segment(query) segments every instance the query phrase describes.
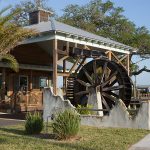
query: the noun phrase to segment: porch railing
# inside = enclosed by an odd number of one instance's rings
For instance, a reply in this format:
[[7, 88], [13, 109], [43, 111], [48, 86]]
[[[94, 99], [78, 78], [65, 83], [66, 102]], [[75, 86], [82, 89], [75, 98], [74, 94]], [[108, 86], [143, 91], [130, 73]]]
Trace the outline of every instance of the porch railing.
[[150, 93], [137, 93], [137, 99], [146, 100], [150, 100]]

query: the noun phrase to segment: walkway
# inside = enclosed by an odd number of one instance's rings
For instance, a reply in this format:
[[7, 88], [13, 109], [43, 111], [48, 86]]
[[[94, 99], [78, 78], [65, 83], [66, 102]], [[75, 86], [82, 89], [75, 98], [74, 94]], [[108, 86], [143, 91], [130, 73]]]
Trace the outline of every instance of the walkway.
[[141, 140], [137, 143], [130, 147], [129, 150], [150, 150], [150, 134], [149, 134], [146, 136]]
[[24, 115], [17, 115], [13, 114], [12, 116], [12, 114], [2, 113], [0, 111], [0, 127], [9, 126], [13, 125], [17, 125], [22, 123], [24, 122], [23, 118], [24, 120]]
[[21, 124], [25, 121], [22, 120], [20, 120], [10, 119], [0, 118], [0, 127], [9, 126]]

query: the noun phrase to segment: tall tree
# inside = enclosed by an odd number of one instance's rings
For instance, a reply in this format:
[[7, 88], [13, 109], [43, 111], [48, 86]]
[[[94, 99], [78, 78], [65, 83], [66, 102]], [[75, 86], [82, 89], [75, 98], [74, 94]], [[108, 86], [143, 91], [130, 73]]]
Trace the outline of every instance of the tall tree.
[[9, 11], [11, 7], [10, 6], [1, 10], [0, 11], [0, 61], [7, 63], [14, 71], [18, 71], [18, 64], [14, 56], [10, 55], [9, 52], [20, 42], [26, 38], [35, 34], [35, 31], [30, 30], [22, 28], [23, 27], [18, 27], [18, 25], [12, 21], [14, 15], [18, 14], [20, 11], [21, 10], [17, 9], [12, 13], [8, 13], [8, 9]]
[[[143, 57], [150, 58], [150, 34], [148, 30], [144, 27], [138, 27], [137, 29], [136, 25], [123, 15], [124, 10], [120, 7], [115, 7], [113, 2], [109, 0], [108, 0], [104, 2], [101, 0], [91, 0], [89, 3], [82, 6], [76, 5], [68, 5], [63, 11], [63, 15], [58, 19], [61, 21], [68, 24], [88, 31], [104, 37], [109, 38], [114, 40], [131, 46], [138, 49], [138, 52], [135, 54], [141, 56], [143, 61]], [[135, 72], [135, 67], [138, 72], [138, 65], [134, 63], [131, 68], [134, 68], [134, 74]], [[142, 68], [143, 71], [147, 71], [149, 69], [146, 69]]]

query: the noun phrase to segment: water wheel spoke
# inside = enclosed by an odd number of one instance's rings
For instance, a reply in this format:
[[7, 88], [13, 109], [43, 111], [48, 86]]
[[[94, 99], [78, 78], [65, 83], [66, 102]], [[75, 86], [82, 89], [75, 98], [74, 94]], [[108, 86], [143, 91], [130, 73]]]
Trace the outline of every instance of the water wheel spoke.
[[82, 91], [74, 94], [77, 96], [80, 95], [88, 94], [90, 92], [86, 91]]
[[106, 75], [107, 67], [108, 62], [105, 62], [104, 67], [103, 65], [103, 70], [101, 78], [101, 83], [103, 83], [105, 75]]
[[76, 80], [82, 85], [86, 87], [90, 86], [90, 84], [83, 81], [79, 79]]
[[116, 77], [112, 78], [112, 79], [109, 85], [111, 87], [117, 83], [117, 78]]
[[103, 103], [107, 110], [110, 110], [110, 108], [103, 96], [101, 96], [102, 100]]
[[120, 86], [116, 86], [103, 88], [103, 91], [113, 91], [118, 90], [124, 88], [124, 85], [118, 85]]
[[102, 94], [105, 98], [106, 97], [110, 100], [114, 102], [118, 101], [117, 100], [116, 98], [111, 95], [108, 94], [104, 92], [102, 92]]
[[87, 78], [92, 85], [93, 83], [93, 81], [91, 77], [85, 68], [83, 68], [83, 70]]
[[119, 99], [119, 95], [116, 94], [110, 91], [109, 94], [117, 98], [118, 99]]
[[103, 83], [100, 85], [103, 87], [113, 80], [113, 79], [117, 74], [118, 72], [116, 70], [115, 72], [111, 74], [107, 80]]
[[93, 70], [94, 76], [95, 84], [97, 84], [97, 72], [96, 71], [97, 67], [96, 60], [94, 60], [93, 63]]

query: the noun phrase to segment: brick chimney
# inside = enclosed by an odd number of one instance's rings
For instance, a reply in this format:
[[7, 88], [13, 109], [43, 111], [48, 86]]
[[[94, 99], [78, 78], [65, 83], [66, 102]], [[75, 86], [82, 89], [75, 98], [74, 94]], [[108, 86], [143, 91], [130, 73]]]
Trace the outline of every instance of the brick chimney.
[[29, 13], [29, 23], [30, 25], [37, 24], [41, 22], [45, 22], [49, 21], [49, 19], [52, 14], [52, 12], [42, 9], [38, 8], [38, 9]]
[[46, 11], [48, 10], [43, 9], [43, 5], [41, 0], [35, 0], [35, 10], [29, 13], [29, 23], [30, 25], [37, 24], [41, 22], [45, 22], [49, 21], [50, 16], [53, 14], [51, 11]]

